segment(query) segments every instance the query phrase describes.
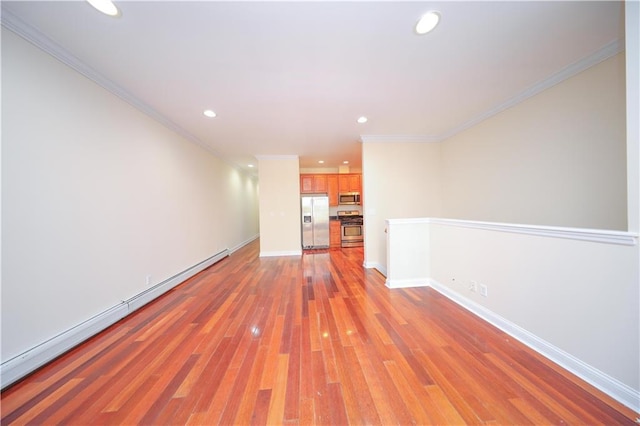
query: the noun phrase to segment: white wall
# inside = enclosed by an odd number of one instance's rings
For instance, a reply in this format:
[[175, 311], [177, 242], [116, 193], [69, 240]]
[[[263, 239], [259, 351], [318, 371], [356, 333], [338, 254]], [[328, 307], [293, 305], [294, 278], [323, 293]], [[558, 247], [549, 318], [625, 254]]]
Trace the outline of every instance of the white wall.
[[261, 236], [260, 241], [260, 256], [302, 255], [301, 232], [301, 214], [300, 193], [299, 160], [297, 156], [290, 155], [286, 156], [258, 156], [260, 189], [259, 202]]
[[[640, 296], [637, 235], [628, 232], [504, 224], [450, 219], [423, 218], [419, 219], [391, 219], [387, 221], [389, 257], [386, 285], [391, 288], [431, 285], [447, 296], [591, 383], [627, 405], [636, 409], [640, 408], [640, 311], [637, 306]], [[475, 291], [469, 285], [476, 283]]]
[[257, 182], [198, 146], [174, 133], [99, 86], [3, 28], [2, 35], [2, 357], [3, 363], [226, 248], [234, 249], [258, 235]]
[[[640, 1], [625, 1], [625, 21], [626, 29], [625, 42], [627, 50], [626, 57], [627, 127], [627, 167], [628, 217], [629, 230], [636, 233], [640, 232]], [[636, 273], [635, 282], [629, 283], [637, 288], [640, 287], [640, 273]], [[636, 268], [640, 268], [640, 247], [636, 252]], [[640, 312], [640, 298], [635, 298], [635, 311]], [[636, 405], [636, 411], [640, 412], [640, 400]], [[640, 395], [640, 386], [635, 388]], [[636, 358], [637, 363], [640, 364], [640, 359]], [[636, 317], [637, 324], [640, 322]], [[636, 331], [636, 336], [640, 333]]]
[[627, 181], [628, 203], [628, 226], [630, 231], [639, 232], [640, 228], [640, 94], [640, 1], [625, 1], [625, 24], [626, 32], [625, 36], [626, 54], [626, 89], [627, 95], [626, 99], [627, 135]]
[[[481, 230], [434, 224], [430, 233], [430, 252], [431, 278], [451, 291], [471, 300], [537, 337], [636, 391], [640, 390], [640, 312], [638, 308], [640, 296], [637, 243], [632, 246]], [[469, 290], [468, 285], [472, 280], [488, 286], [488, 298]]]
[[365, 204], [365, 265], [383, 270], [386, 266], [384, 223], [385, 219], [439, 216], [458, 219], [619, 230], [627, 230], [627, 174], [625, 118], [625, 63], [623, 54], [618, 54], [439, 144], [399, 143], [363, 143], [363, 180]]
[[[637, 2], [626, 2], [626, 61], [618, 55], [444, 142], [442, 148], [442, 190], [444, 215], [474, 221], [484, 220], [489, 222], [471, 226], [463, 220], [423, 219], [428, 225], [427, 236], [419, 242], [429, 247], [423, 267], [415, 268], [419, 277], [400, 272], [397, 283], [429, 282], [450, 297], [489, 318], [496, 319], [543, 352], [554, 357], [632, 408], [640, 411], [640, 250], [638, 243], [640, 144], [638, 137], [640, 26], [640, 8]], [[614, 241], [622, 234], [626, 243], [581, 240], [581, 233], [591, 233], [574, 227], [613, 229], [594, 232]], [[511, 222], [531, 224], [564, 225], [570, 228], [540, 227], [533, 235], [521, 232], [518, 225], [500, 225], [495, 222]], [[468, 291], [471, 280], [488, 285], [488, 298]], [[623, 64], [626, 68], [627, 88], [620, 94]], [[535, 123], [551, 120], [552, 126], [537, 128]], [[365, 155], [363, 169], [367, 174], [369, 157]], [[565, 123], [560, 117], [568, 112], [569, 121]], [[619, 106], [626, 98], [627, 112]], [[405, 238], [405, 245], [417, 242]], [[412, 182], [407, 178], [397, 186]], [[506, 232], [493, 227], [513, 229]]]
[[364, 263], [368, 267], [374, 267], [384, 272], [386, 271], [386, 237], [384, 232], [386, 219], [434, 216], [441, 216], [441, 146], [436, 144], [410, 143], [398, 141], [389, 143], [377, 142], [363, 143], [362, 153], [363, 157], [363, 173], [362, 177], [364, 208], [365, 255]]
[[624, 53], [620, 53], [537, 95], [445, 141], [442, 148], [443, 192], [444, 215], [449, 218], [600, 229], [627, 230], [625, 99], [625, 66]]

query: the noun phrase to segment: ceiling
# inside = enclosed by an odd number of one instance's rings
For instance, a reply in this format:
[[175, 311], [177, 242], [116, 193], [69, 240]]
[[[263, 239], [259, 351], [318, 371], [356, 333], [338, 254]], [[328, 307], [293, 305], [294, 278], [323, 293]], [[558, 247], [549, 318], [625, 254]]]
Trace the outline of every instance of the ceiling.
[[[122, 15], [116, 18], [105, 16], [83, 1], [2, 1], [3, 24], [22, 34], [173, 129], [245, 170], [261, 156], [298, 155], [301, 168], [338, 167], [347, 159], [352, 168], [361, 168], [361, 140], [438, 141], [509, 105], [548, 78], [614, 43], [619, 47], [624, 39], [624, 8], [621, 2], [570, 1], [438, 2], [372, 2], [116, 1]], [[442, 23], [432, 32], [421, 37], [412, 30], [419, 17], [428, 10], [440, 11]], [[218, 114], [213, 120], [202, 115], [208, 107]], [[363, 114], [370, 120], [363, 125], [355, 121]]]

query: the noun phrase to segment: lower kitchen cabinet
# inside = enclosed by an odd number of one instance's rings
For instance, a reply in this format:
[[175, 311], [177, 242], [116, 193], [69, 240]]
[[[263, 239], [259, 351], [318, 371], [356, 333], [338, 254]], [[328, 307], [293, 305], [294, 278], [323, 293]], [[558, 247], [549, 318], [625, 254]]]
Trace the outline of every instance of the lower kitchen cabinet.
[[330, 247], [341, 247], [341, 222], [338, 220], [330, 220]]

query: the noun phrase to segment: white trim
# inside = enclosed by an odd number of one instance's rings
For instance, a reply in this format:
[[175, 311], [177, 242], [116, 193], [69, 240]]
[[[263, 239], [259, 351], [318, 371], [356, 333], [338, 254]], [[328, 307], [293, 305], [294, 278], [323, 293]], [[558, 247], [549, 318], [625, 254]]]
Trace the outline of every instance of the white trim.
[[231, 160], [192, 134], [122, 87], [82, 61], [66, 49], [37, 29], [26, 23], [10, 11], [3, 8], [1, 15], [1, 25], [18, 35], [61, 62], [123, 100], [177, 134], [203, 148], [234, 168], [255, 177], [255, 171], [249, 172], [239, 164]]
[[363, 267], [367, 269], [375, 269], [379, 271], [382, 275], [387, 276], [387, 271], [386, 266], [376, 262], [363, 262]]
[[259, 238], [260, 234], [258, 234], [260, 233], [256, 234], [250, 238], [233, 247], [229, 249], [229, 255], [233, 254], [235, 252], [241, 248], [247, 245], [253, 241]]
[[434, 135], [361, 135], [360, 139], [362, 143], [391, 143], [414, 142], [430, 143], [441, 142], [453, 136], [478, 124], [483, 121], [536, 95], [619, 53], [624, 50], [624, 42], [616, 39], [592, 54], [562, 69], [503, 102], [440, 134]]
[[[1, 18], [2, 25], [30, 42], [39, 48], [122, 99], [178, 134], [202, 147], [236, 168], [244, 172], [244, 168], [228, 159], [177, 124], [96, 70], [84, 63], [78, 58], [40, 31], [26, 23], [8, 10], [3, 10]], [[437, 143], [449, 138], [549, 88], [607, 59], [624, 50], [624, 45], [621, 41], [616, 39], [599, 50], [553, 74], [502, 103], [439, 135], [412, 134], [396, 135], [361, 135], [360, 139], [361, 143], [394, 143], [412, 142], [417, 143]], [[258, 159], [297, 159], [299, 155], [283, 155], [279, 156], [254, 156]]]
[[629, 232], [621, 231], [580, 228], [559, 227], [535, 225], [518, 224], [491, 222], [438, 218], [400, 218], [396, 219], [386, 219], [385, 224], [390, 225], [421, 224], [432, 224], [456, 227], [522, 234], [546, 237], [570, 239], [601, 243], [635, 246], [638, 242], [638, 234]]
[[259, 160], [298, 160], [300, 156], [296, 155], [255, 155], [255, 157]]
[[[606, 230], [558, 227], [502, 223], [474, 221], [450, 219], [432, 218], [427, 218], [428, 223], [447, 226], [468, 228], [493, 231], [514, 233], [538, 236], [579, 240], [592, 242], [634, 246], [638, 243], [638, 234], [629, 232]], [[404, 223], [399, 220], [390, 219], [398, 223]]]
[[389, 225], [393, 225], [414, 224], [427, 224], [432, 223], [432, 219], [430, 218], [399, 218], [395, 219], [385, 219], [385, 222]]
[[185, 270], [161, 282], [125, 301], [128, 307], [128, 314], [142, 307], [186, 280], [212, 265], [216, 263], [229, 255], [229, 249], [224, 250]]
[[260, 252], [259, 258], [260, 257], [267, 257], [288, 256], [301, 256], [302, 254], [302, 249], [298, 250], [286, 251], [276, 251]]
[[449, 299], [493, 325], [542, 355], [604, 392], [631, 409], [640, 412], [640, 392], [589, 365], [568, 353], [544, 340], [486, 308], [464, 297], [433, 279], [429, 279], [427, 284]]
[[418, 287], [422, 287], [429, 286], [428, 279], [412, 279], [394, 280], [386, 278], [388, 279], [385, 282], [385, 286], [391, 289], [403, 288]]
[[616, 39], [592, 54], [564, 68], [505, 101], [438, 136], [441, 141], [449, 138], [465, 130], [470, 128], [487, 119], [532, 97], [544, 91], [613, 56], [624, 50], [624, 43]]
[[443, 139], [439, 136], [429, 135], [409, 135], [405, 134], [403, 135], [361, 135], [359, 140], [363, 143], [432, 143], [436, 143], [441, 141]]
[[38, 345], [5, 362], [0, 365], [0, 386], [4, 388], [13, 383], [94, 335], [128, 315], [128, 308], [126, 302], [122, 302], [109, 309]]
[[122, 302], [51, 338], [2, 363], [0, 367], [0, 387], [4, 388], [13, 383], [42, 366], [125, 317], [166, 292], [172, 288], [227, 256], [230, 252], [226, 249], [188, 268], [182, 272], [150, 288], [127, 300]]

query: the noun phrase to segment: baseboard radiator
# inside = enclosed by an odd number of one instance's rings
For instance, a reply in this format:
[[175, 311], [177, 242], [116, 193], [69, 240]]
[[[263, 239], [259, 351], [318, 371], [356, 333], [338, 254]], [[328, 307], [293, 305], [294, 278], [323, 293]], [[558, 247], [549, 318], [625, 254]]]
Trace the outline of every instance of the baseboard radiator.
[[0, 377], [2, 390], [91, 337], [162, 295], [181, 283], [226, 257], [230, 255], [230, 250], [226, 249], [155, 285], [129, 299], [122, 302], [104, 311], [34, 347], [5, 362], [0, 365]]

